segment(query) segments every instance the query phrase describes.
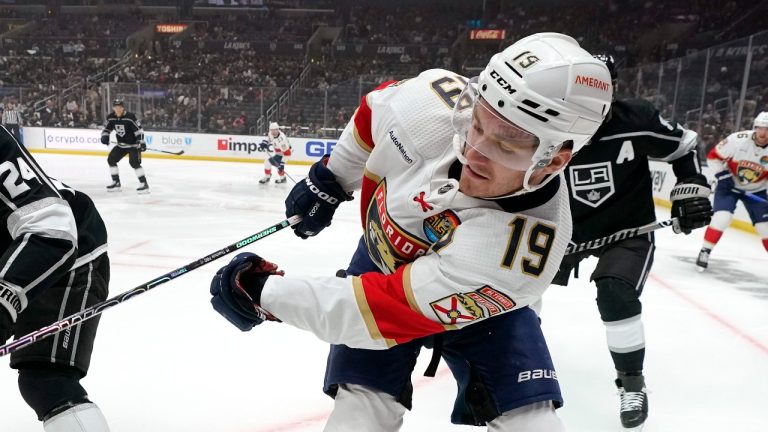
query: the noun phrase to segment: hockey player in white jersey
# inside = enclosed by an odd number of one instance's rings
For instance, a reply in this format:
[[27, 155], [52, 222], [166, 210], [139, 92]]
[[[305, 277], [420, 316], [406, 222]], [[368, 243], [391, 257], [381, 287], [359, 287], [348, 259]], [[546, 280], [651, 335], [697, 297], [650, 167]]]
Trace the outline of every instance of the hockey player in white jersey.
[[552, 32], [525, 37], [492, 58], [480, 76], [471, 80], [446, 70], [432, 69], [408, 80], [386, 83], [365, 96], [334, 150], [312, 166], [307, 178], [295, 186], [286, 200], [286, 214], [304, 218], [293, 229], [302, 238], [314, 236], [329, 225], [339, 203], [352, 199], [352, 191], [360, 190], [363, 235], [345, 277], [284, 278], [276, 265], [250, 253], [240, 254], [216, 273], [211, 285], [213, 307], [242, 331], [268, 320], [277, 320], [309, 331], [332, 344], [324, 390], [336, 400], [325, 431], [399, 431], [405, 411], [411, 408], [411, 375], [421, 346], [431, 347], [445, 360], [458, 383], [459, 393], [451, 418], [455, 424], [488, 425], [489, 430], [551, 432], [565, 430], [554, 409], [563, 403], [557, 378], [537, 316], [530, 306], [538, 301], [556, 272], [572, 233], [566, 184], [561, 173], [573, 153], [585, 144], [603, 121], [612, 97], [609, 71], [570, 37]]
[[761, 112], [756, 117], [753, 124], [753, 130], [740, 131], [729, 135], [710, 151], [707, 157], [708, 164], [712, 167], [717, 181], [713, 207], [714, 213], [711, 223], [705, 232], [703, 246], [696, 261], [697, 269], [702, 272], [707, 268], [711, 252], [731, 222], [737, 202], [740, 200], [746, 209], [766, 251], [768, 251], [768, 197], [765, 190], [768, 185], [768, 112]]
[[[271, 179], [272, 169], [273, 167], [277, 169], [278, 177], [274, 182], [278, 184], [286, 182], [285, 165], [287, 158], [291, 156], [292, 150], [289, 140], [285, 133], [280, 130], [280, 126], [275, 122], [271, 122], [269, 128], [269, 132], [266, 140], [259, 144], [259, 151], [263, 151], [268, 153], [269, 157], [264, 160], [264, 176], [258, 183], [265, 184]], [[274, 153], [270, 154], [270, 146]]]

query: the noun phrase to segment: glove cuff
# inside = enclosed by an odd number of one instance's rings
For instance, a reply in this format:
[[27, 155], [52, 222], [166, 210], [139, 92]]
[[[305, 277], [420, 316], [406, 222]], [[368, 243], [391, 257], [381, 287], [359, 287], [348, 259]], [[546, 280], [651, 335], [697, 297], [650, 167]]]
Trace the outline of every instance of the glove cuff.
[[326, 166], [330, 155], [325, 155], [322, 159], [314, 164], [310, 170], [309, 175], [310, 179], [314, 182], [322, 184], [328, 194], [340, 201], [348, 201], [353, 200], [353, 196], [348, 193], [337, 183], [335, 174]]
[[686, 199], [695, 198], [708, 198], [711, 192], [711, 190], [708, 185], [702, 185], [694, 183], [679, 183], [674, 187], [670, 193], [670, 200], [673, 202]]

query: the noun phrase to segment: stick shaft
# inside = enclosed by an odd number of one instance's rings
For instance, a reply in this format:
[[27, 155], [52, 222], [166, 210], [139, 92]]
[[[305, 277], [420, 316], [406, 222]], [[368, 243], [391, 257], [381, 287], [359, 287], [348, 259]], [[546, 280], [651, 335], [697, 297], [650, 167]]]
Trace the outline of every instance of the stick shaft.
[[582, 243], [569, 245], [566, 250], [566, 254], [571, 254], [587, 250], [600, 248], [604, 246], [624, 239], [641, 235], [666, 227], [673, 226], [678, 222], [677, 218], [671, 218], [671, 219], [659, 222], [656, 222], [638, 227], [618, 231], [608, 236]]
[[292, 216], [291, 218], [284, 220], [261, 231], [216, 251], [199, 259], [125, 292], [94, 305], [17, 339], [0, 347], [0, 357], [11, 353], [21, 348], [60, 332], [68, 328], [101, 314], [106, 310], [134, 297], [202, 266], [232, 252], [243, 248], [259, 240], [287, 227], [294, 225], [302, 219], [298, 216]]

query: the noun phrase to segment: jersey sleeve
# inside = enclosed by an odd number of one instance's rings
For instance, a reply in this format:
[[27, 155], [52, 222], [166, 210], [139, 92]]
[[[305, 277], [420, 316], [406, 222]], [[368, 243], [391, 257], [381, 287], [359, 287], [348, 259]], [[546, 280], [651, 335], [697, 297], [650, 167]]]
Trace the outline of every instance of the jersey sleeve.
[[261, 297], [262, 306], [284, 322], [311, 332], [327, 342], [346, 345], [354, 348], [383, 349], [429, 335], [458, 329], [504, 313], [530, 305], [538, 301], [556, 272], [570, 237], [570, 223], [562, 223], [564, 232], [558, 232], [560, 225], [550, 221], [500, 212], [493, 218], [471, 217], [456, 228], [450, 236], [439, 241], [428, 254], [400, 267], [393, 274], [369, 273], [346, 279], [332, 278], [316, 279], [269, 278]]
[[707, 156], [707, 163], [716, 173], [726, 169], [728, 161], [733, 157], [735, 148], [730, 136], [724, 139], [711, 149]]
[[380, 91], [395, 82], [390, 81], [384, 83], [363, 97], [359, 106], [345, 128], [328, 162], [327, 166], [335, 175], [339, 183], [345, 190], [350, 191], [359, 189], [362, 183], [363, 174], [366, 162], [376, 144], [373, 139], [374, 121], [374, 107]]
[[0, 207], [11, 242], [0, 258], [0, 303], [14, 316], [26, 307], [28, 303], [69, 270], [76, 258], [77, 228], [72, 210], [31, 156], [5, 129], [0, 129], [0, 151], [3, 161], [0, 165], [0, 177], [2, 181], [0, 188]]
[[101, 134], [102, 137], [105, 136], [109, 137], [111, 133], [112, 130], [114, 130], [114, 125], [110, 120], [112, 117], [108, 115], [105, 121]]
[[132, 121], [135, 128], [134, 134], [137, 143], [139, 142], [143, 142], [144, 140], [144, 131], [141, 123], [140, 120], [138, 120], [134, 114], [131, 114], [130, 119]]

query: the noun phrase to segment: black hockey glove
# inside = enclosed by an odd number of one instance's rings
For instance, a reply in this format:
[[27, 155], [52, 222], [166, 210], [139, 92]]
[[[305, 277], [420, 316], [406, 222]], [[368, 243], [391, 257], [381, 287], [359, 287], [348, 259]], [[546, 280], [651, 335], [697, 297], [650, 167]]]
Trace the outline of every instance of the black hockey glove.
[[139, 151], [141, 152], [145, 152], [147, 149], [146, 143], [143, 141], [139, 141]]
[[101, 143], [104, 145], [109, 145], [109, 138], [111, 138], [107, 135], [102, 135], [101, 138]]
[[670, 194], [670, 198], [672, 202], [672, 217], [678, 218], [678, 224], [673, 227], [675, 233], [681, 233], [690, 234], [691, 230], [707, 226], [710, 222], [713, 212], [709, 197], [711, 190], [705, 177], [700, 173], [695, 176], [680, 180], [673, 188]]
[[284, 272], [275, 265], [252, 253], [246, 252], [237, 255], [225, 266], [218, 270], [211, 282], [210, 291], [212, 297], [211, 302], [214, 309], [231, 323], [242, 331], [248, 331], [265, 321], [280, 321], [259, 305], [262, 290], [269, 276], [274, 275], [282, 276]]
[[325, 166], [329, 157], [325, 155], [321, 160], [312, 165], [306, 178], [295, 185], [285, 200], [287, 217], [298, 215], [302, 217], [302, 221], [292, 227], [295, 234], [304, 239], [316, 235], [330, 224], [336, 209], [342, 201], [348, 201], [353, 199], [336, 181], [335, 175]]
[[258, 151], [263, 152], [269, 152], [270, 150], [269, 142], [266, 140], [262, 140], [258, 145]]
[[[21, 304], [20, 300], [16, 292], [4, 283], [0, 281], [0, 344], [4, 344], [13, 334], [14, 331], [15, 315], [20, 312]], [[13, 309], [14, 314], [13, 316], [10, 309]]]

